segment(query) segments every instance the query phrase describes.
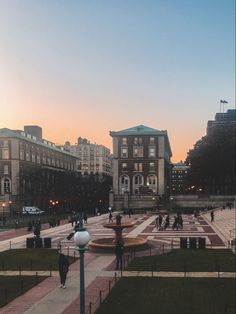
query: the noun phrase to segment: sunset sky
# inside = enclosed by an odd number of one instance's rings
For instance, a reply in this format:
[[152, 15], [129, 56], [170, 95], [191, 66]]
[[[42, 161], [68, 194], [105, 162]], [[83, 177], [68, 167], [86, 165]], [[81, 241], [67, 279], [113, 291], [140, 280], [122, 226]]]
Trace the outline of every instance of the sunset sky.
[[23, 129], [24, 125], [40, 125], [43, 129], [43, 137], [56, 143], [63, 144], [67, 140], [74, 144], [79, 136], [87, 138], [91, 141], [113, 148], [109, 130], [117, 131], [141, 124], [160, 130], [167, 130], [173, 154], [172, 162], [186, 159], [186, 152], [205, 134], [207, 121], [214, 119], [215, 113], [220, 111], [220, 99], [228, 100], [225, 110], [235, 107], [234, 81], [235, 75], [235, 15], [234, 0], [62, 0], [0, 0], [0, 128]]

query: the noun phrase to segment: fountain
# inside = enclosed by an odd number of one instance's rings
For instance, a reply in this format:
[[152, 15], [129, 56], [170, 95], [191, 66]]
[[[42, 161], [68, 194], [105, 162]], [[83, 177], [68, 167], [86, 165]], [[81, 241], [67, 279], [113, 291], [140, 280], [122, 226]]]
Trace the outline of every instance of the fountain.
[[128, 228], [134, 227], [134, 223], [127, 222], [121, 223], [122, 216], [118, 214], [116, 217], [116, 223], [109, 223], [102, 225], [106, 228], [113, 229], [115, 232], [115, 238], [102, 238], [93, 240], [89, 242], [89, 249], [97, 251], [97, 250], [101, 251], [105, 251], [114, 250], [117, 243], [121, 241], [124, 245], [125, 249], [132, 249], [139, 248], [143, 246], [147, 243], [147, 240], [142, 238], [135, 238], [127, 237], [123, 238], [122, 233], [123, 229]]

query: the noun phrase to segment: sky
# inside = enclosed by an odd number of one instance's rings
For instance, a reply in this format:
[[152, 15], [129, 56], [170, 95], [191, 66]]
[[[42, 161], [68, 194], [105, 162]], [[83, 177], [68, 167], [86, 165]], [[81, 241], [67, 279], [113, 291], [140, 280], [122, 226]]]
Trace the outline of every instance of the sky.
[[228, 100], [224, 110], [235, 107], [235, 0], [60, 0], [0, 0], [0, 128], [23, 129], [24, 125], [40, 125], [43, 129], [43, 137], [58, 144], [64, 144], [68, 139], [73, 145], [79, 136], [104, 145], [112, 149], [112, 140], [108, 131], [118, 131], [142, 124], [160, 130], [167, 130], [173, 155], [172, 162], [177, 162], [186, 158], [188, 150], [192, 148], [196, 141], [206, 134], [207, 121], [214, 119], [215, 113], [220, 111], [220, 99]]

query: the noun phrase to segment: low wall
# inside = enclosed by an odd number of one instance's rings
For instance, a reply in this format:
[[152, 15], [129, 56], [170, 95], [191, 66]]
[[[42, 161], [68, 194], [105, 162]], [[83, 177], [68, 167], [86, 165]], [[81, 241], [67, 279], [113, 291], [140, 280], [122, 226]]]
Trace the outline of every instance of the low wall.
[[170, 198], [170, 207], [173, 208], [207, 208], [208, 206], [217, 207], [226, 206], [227, 202], [231, 202], [232, 206], [236, 205], [236, 196], [214, 195], [205, 196], [201, 195], [172, 195]]

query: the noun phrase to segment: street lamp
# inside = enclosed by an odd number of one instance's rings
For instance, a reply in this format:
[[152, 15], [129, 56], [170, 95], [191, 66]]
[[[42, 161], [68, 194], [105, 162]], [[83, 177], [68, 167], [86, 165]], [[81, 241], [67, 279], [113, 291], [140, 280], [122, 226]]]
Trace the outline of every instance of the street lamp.
[[4, 212], [5, 207], [5, 203], [2, 203], [2, 222], [4, 226], [5, 221]]
[[9, 201], [9, 208], [10, 216], [12, 216], [11, 210], [12, 202], [13, 201]]
[[87, 243], [89, 242], [90, 236], [89, 234], [83, 226], [83, 220], [82, 215], [80, 215], [79, 220], [79, 227], [74, 235], [74, 241], [78, 251], [79, 251], [80, 257], [80, 314], [85, 314], [85, 296], [84, 277], [84, 251], [85, 253]]

